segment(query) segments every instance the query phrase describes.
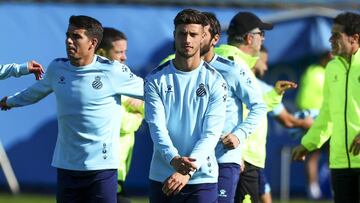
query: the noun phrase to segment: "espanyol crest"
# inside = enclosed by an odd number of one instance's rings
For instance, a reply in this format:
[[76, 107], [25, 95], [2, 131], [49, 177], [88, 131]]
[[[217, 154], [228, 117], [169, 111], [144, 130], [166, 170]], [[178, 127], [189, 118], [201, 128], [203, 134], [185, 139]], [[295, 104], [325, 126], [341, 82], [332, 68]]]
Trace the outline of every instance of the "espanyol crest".
[[206, 91], [205, 86], [203, 83], [201, 83], [196, 91], [196, 95], [200, 97], [202, 97], [206, 95]]
[[96, 76], [94, 81], [92, 83], [92, 87], [95, 89], [101, 89], [103, 87], [103, 83], [101, 81], [101, 77], [100, 76]]

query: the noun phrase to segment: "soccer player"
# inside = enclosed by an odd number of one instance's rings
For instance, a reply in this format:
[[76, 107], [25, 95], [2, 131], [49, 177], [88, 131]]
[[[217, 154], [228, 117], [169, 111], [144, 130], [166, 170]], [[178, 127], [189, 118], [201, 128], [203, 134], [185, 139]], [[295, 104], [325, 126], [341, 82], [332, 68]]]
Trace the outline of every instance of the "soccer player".
[[1, 80], [5, 79], [11, 76], [15, 77], [19, 77], [23, 75], [28, 75], [26, 74], [34, 73], [36, 80], [40, 80], [42, 77], [42, 75], [44, 72], [42, 65], [37, 62], [33, 60], [31, 61], [26, 62], [28, 63], [18, 64], [15, 63], [11, 64], [0, 65], [0, 80]]
[[116, 60], [122, 63], [125, 63], [127, 59], [127, 54], [126, 56], [127, 48], [127, 39], [126, 35], [122, 32], [116, 29], [108, 27], [104, 27], [103, 36], [103, 38], [97, 49], [96, 53], [99, 55], [106, 57], [112, 60]]
[[149, 126], [150, 132], [154, 145], [154, 150], [150, 168], [150, 203], [168, 202], [194, 202], [205, 203], [217, 201], [217, 189], [218, 169], [214, 149], [220, 137], [225, 122], [226, 92], [227, 86], [221, 75], [214, 69], [200, 58], [200, 43], [205, 39], [204, 26], [208, 24], [207, 19], [201, 12], [191, 9], [185, 9], [178, 13], [174, 20], [175, 29], [174, 34], [176, 51], [174, 60], [169, 61], [158, 67], [146, 77], [145, 88], [145, 119]]
[[51, 62], [43, 79], [26, 89], [12, 96], [3, 99], [0, 103], [0, 107], [5, 108], [24, 106], [35, 103], [54, 91], [56, 97], [58, 124], [59, 131], [53, 157], [52, 165], [57, 168], [57, 202], [94, 202], [115, 203], [117, 187], [117, 170], [119, 163], [119, 125], [121, 116], [120, 112], [120, 95], [126, 95], [143, 98], [143, 80], [132, 73], [126, 65], [95, 55], [95, 51], [102, 38], [103, 29], [101, 23], [95, 19], [87, 16], [71, 16], [66, 34], [66, 44], [67, 58], [58, 58]]
[[[245, 63], [252, 68], [259, 59], [260, 49], [264, 39], [265, 30], [269, 30], [273, 28], [273, 25], [262, 22], [255, 14], [248, 12], [240, 12], [233, 17], [227, 30], [228, 38], [228, 44], [223, 44], [216, 48], [215, 52], [220, 55], [241, 64]], [[242, 157], [244, 161], [245, 168], [240, 177], [235, 199], [236, 202], [241, 202], [245, 197], [245, 195], [250, 194], [252, 203], [258, 203], [259, 177], [259, 172], [262, 167], [263, 169], [265, 164], [266, 150], [267, 121], [266, 117], [262, 122], [261, 126], [248, 138], [242, 146]], [[281, 102], [282, 96], [286, 89], [294, 87], [294, 83], [287, 81], [279, 81], [275, 86], [275, 88], [262, 96], [269, 110], [273, 109], [277, 105]], [[252, 74], [254, 78], [254, 80], [256, 75]]]
[[329, 166], [331, 170], [332, 183], [334, 194], [334, 203], [351, 203], [359, 202], [360, 198], [360, 129], [360, 94], [358, 93], [360, 81], [360, 14], [350, 12], [346, 12], [335, 16], [332, 28], [332, 34], [329, 40], [332, 48], [332, 53], [335, 57], [326, 65], [323, 98], [323, 102], [319, 114], [314, 123], [302, 139], [300, 144], [293, 150], [292, 157], [295, 160], [304, 160], [306, 155], [311, 151], [318, 149], [328, 140], [330, 140], [330, 153]]
[[[118, 170], [118, 180], [117, 203], [126, 203], [130, 202], [130, 199], [126, 197], [125, 188], [125, 180], [130, 168], [133, 150], [135, 142], [135, 133], [141, 125], [143, 119], [144, 111], [144, 106], [142, 100], [132, 98], [124, 96], [121, 96], [121, 107], [122, 115], [120, 133], [120, 164]], [[114, 28], [104, 27], [103, 38], [96, 52], [97, 54], [108, 58], [112, 60], [117, 60], [121, 62], [121, 63], [125, 63], [127, 58], [126, 54], [127, 48], [127, 39], [124, 33]]]
[[[209, 25], [205, 26], [205, 38], [201, 47], [201, 56], [222, 75], [227, 83], [228, 92], [226, 112], [226, 120], [221, 139], [218, 143], [216, 149], [216, 155], [219, 166], [218, 191], [218, 202], [229, 203], [234, 203], [235, 193], [240, 174], [241, 154], [241, 145], [247, 137], [251, 136], [252, 132], [257, 128], [266, 115], [267, 110], [262, 98], [261, 92], [256, 85], [254, 79], [251, 75], [249, 67], [245, 63], [241, 64], [234, 63], [234, 62], [217, 55], [214, 51], [215, 46], [219, 40], [221, 31], [220, 24], [215, 15], [207, 12], [203, 12], [207, 17], [209, 21]], [[243, 103], [250, 110], [247, 118], [243, 120]]]

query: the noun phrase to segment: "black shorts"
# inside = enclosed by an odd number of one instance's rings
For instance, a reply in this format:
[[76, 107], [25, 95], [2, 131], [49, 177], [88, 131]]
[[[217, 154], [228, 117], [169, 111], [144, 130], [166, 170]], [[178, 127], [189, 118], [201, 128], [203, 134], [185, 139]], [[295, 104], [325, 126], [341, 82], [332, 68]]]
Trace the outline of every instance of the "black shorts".
[[334, 195], [334, 203], [360, 203], [360, 170], [359, 168], [357, 169], [331, 169], [332, 187], [333, 187]]
[[255, 166], [247, 162], [244, 162], [245, 166], [245, 167], [244, 171], [240, 174], [240, 179], [238, 183], [237, 190], [235, 197], [235, 201], [236, 203], [241, 202], [245, 197], [245, 195], [250, 195], [252, 203], [258, 203], [259, 201], [259, 172], [261, 168]]

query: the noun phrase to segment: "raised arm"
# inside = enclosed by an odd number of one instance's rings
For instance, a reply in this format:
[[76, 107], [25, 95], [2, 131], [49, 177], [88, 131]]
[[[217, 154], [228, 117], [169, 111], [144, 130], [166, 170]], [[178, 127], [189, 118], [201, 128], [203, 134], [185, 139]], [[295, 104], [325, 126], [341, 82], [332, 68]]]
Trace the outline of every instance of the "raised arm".
[[0, 80], [3, 79], [5, 79], [12, 76], [15, 77], [19, 77], [23, 75], [28, 75], [26, 74], [34, 73], [37, 80], [41, 79], [44, 72], [44, 71], [41, 64], [40, 64], [35, 61], [29, 61], [29, 62], [21, 64], [15, 64], [17, 63], [10, 64], [0, 65]]
[[50, 77], [48, 73], [49, 72], [47, 72], [42, 80], [37, 81], [36, 83], [26, 89], [19, 92], [11, 96], [7, 97], [6, 101], [1, 104], [6, 105], [7, 108], [24, 106], [32, 104], [37, 102], [52, 92], [53, 90], [50, 83]]

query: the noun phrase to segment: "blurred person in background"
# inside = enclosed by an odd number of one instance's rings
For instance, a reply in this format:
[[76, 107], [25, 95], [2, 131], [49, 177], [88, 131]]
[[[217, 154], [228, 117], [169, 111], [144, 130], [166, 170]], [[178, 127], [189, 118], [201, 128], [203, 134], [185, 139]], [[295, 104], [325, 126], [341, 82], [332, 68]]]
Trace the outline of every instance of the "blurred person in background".
[[175, 58], [162, 64], [147, 75], [145, 85], [145, 119], [148, 124], [154, 147], [149, 173], [150, 185], [150, 203], [168, 203], [175, 202], [200, 203], [217, 202], [218, 196], [218, 166], [215, 155], [215, 148], [221, 135], [225, 120], [226, 98], [226, 84], [222, 77], [219, 73], [200, 58], [200, 47], [205, 37], [204, 28], [208, 23], [205, 15], [199, 11], [192, 9], [184, 9], [177, 14], [174, 21]]
[[57, 202], [91, 202], [116, 203], [117, 179], [117, 169], [119, 165], [119, 134], [121, 118], [120, 106], [120, 95], [126, 95], [143, 99], [143, 80], [132, 73], [127, 66], [116, 61], [111, 61], [94, 53], [102, 39], [103, 31], [101, 23], [92, 17], [80, 15], [70, 17], [65, 39], [67, 58], [57, 58], [51, 62], [45, 74], [44, 78], [28, 88], [9, 97], [4, 97], [0, 103], [0, 107], [4, 110], [14, 107], [26, 106], [37, 102], [53, 92], [56, 97], [58, 128], [58, 135], [53, 157], [52, 166], [57, 167]]
[[[300, 80], [299, 89], [296, 98], [296, 103], [299, 110], [305, 115], [306, 113], [311, 115], [314, 119], [318, 114], [320, 109], [323, 101], [323, 91], [325, 76], [325, 68], [327, 64], [332, 58], [331, 52], [326, 52], [321, 54], [319, 59], [319, 63], [312, 64], [308, 67], [307, 67]], [[309, 199], [320, 199], [322, 195], [321, 189], [319, 184], [318, 175], [318, 163], [321, 157], [321, 150], [315, 150], [309, 154], [306, 160], [306, 170], [308, 185], [307, 191]], [[328, 143], [323, 148], [328, 149]], [[305, 134], [305, 131], [302, 131], [302, 134]]]
[[[308, 129], [311, 125], [313, 121], [311, 117], [307, 117], [304, 119], [299, 119], [289, 112], [288, 112], [283, 103], [280, 103], [267, 113], [274, 118], [281, 124], [287, 128], [300, 128], [304, 130]], [[252, 70], [256, 76], [257, 80], [260, 85], [263, 94], [270, 92], [274, 87], [261, 80], [265, 75], [268, 70], [268, 53], [267, 49], [263, 46], [261, 46], [260, 54], [259, 59], [255, 65]], [[265, 203], [271, 203], [272, 201], [271, 192], [271, 188], [264, 170], [263, 168], [259, 170], [259, 192], [260, 202]]]
[[[135, 133], [139, 128], [142, 122], [144, 115], [144, 106], [142, 100], [132, 98], [121, 95], [121, 111], [122, 115], [120, 133], [120, 164], [118, 170], [118, 180], [117, 203], [127, 203], [131, 200], [127, 198], [125, 184], [126, 177], [130, 169], [134, 145], [135, 143]], [[97, 54], [108, 58], [111, 60], [116, 60], [122, 63], [125, 63], [127, 58], [126, 54], [127, 48], [127, 39], [124, 33], [114, 28], [104, 27], [103, 38], [96, 52]]]
[[[233, 17], [227, 30], [228, 38], [228, 44], [223, 44], [216, 48], [215, 51], [219, 55], [231, 60], [238, 64], [246, 64], [249, 68], [254, 66], [258, 59], [261, 45], [263, 40], [264, 30], [269, 30], [273, 28], [272, 24], [264, 23], [255, 15], [249, 12], [239, 12]], [[243, 165], [245, 169], [242, 172], [238, 184], [235, 198], [235, 202], [241, 202], [245, 197], [245, 195], [250, 195], [253, 203], [259, 202], [258, 193], [259, 183], [258, 185], [260, 167], [264, 167], [260, 160], [265, 154], [265, 137], [260, 137], [260, 133], [256, 132], [263, 128], [264, 123], [268, 123], [266, 116], [262, 121], [261, 127], [254, 132], [252, 136], [247, 139], [245, 143], [241, 143], [242, 157], [245, 161]], [[248, 143], [250, 139], [258, 141], [256, 148], [257, 148], [256, 159], [253, 161], [249, 160], [246, 150], [246, 143]], [[270, 102], [272, 107], [276, 105], [280, 102], [282, 96], [280, 95], [274, 90], [268, 98], [263, 97], [263, 98], [268, 107]], [[260, 85], [256, 82], [259, 92], [260, 90]], [[252, 74], [253, 79], [256, 80], [254, 74]], [[246, 115], [247, 111], [244, 111], [244, 115]], [[254, 165], [261, 165], [257, 166]]]
[[334, 198], [334, 203], [358, 203], [360, 199], [360, 158], [359, 154], [360, 150], [360, 96], [359, 92], [360, 82], [360, 54], [359, 50], [360, 28], [360, 14], [349, 12], [345, 12], [338, 15], [334, 18], [330, 40], [334, 58], [328, 62], [325, 71], [325, 78], [323, 96], [323, 102], [319, 114], [314, 123], [305, 135], [302, 137], [301, 144], [294, 148], [292, 155], [293, 160], [304, 160], [306, 155], [311, 151], [318, 149], [327, 141], [330, 140], [330, 158], [329, 158]]
[[[216, 48], [215, 52], [221, 56], [223, 56], [237, 63], [246, 63], [249, 67], [253, 68], [258, 61], [262, 44], [265, 39], [265, 30], [271, 30], [274, 26], [271, 24], [262, 22], [257, 16], [249, 12], [240, 12], [233, 17], [227, 30], [228, 38], [228, 44], [223, 44]], [[261, 170], [265, 167], [266, 149], [267, 123], [267, 118], [265, 117], [262, 121], [261, 127], [260, 127], [241, 145], [245, 169], [241, 174], [237, 189], [235, 201], [240, 202], [244, 199], [245, 195], [250, 195], [252, 203], [256, 203], [259, 202], [259, 177]], [[269, 91], [263, 92], [263, 98], [269, 111], [273, 110], [276, 106], [280, 104], [284, 93], [287, 89], [296, 87], [295, 83], [288, 81], [278, 81], [275, 86]], [[255, 78], [255, 74], [251, 75]], [[256, 85], [260, 85], [258, 81]], [[244, 115], [247, 115], [246, 110]]]
[[40, 80], [42, 77], [42, 75], [44, 72], [42, 65], [37, 62], [33, 60], [22, 64], [16, 64], [16, 63], [0, 65], [0, 80], [2, 80], [12, 76], [14, 77], [18, 77], [32, 73], [35, 75], [36, 80]]
[[[257, 87], [247, 64], [238, 64], [234, 62], [215, 54], [214, 49], [219, 40], [221, 32], [220, 24], [215, 15], [208, 12], [203, 12], [207, 17], [209, 21], [209, 25], [205, 26], [205, 38], [201, 46], [201, 55], [203, 59], [218, 71], [224, 78], [227, 83], [228, 94], [227, 98], [226, 115], [226, 119], [224, 128], [222, 132], [222, 136], [215, 149], [216, 156], [219, 166], [218, 189], [218, 202], [225, 203], [234, 203], [236, 189], [240, 174], [241, 156], [241, 149], [240, 144], [244, 142], [247, 138], [251, 136], [253, 131], [258, 128], [261, 122], [266, 115], [266, 106], [263, 101], [261, 93]], [[247, 117], [243, 120], [243, 108], [248, 108], [249, 112]]]

